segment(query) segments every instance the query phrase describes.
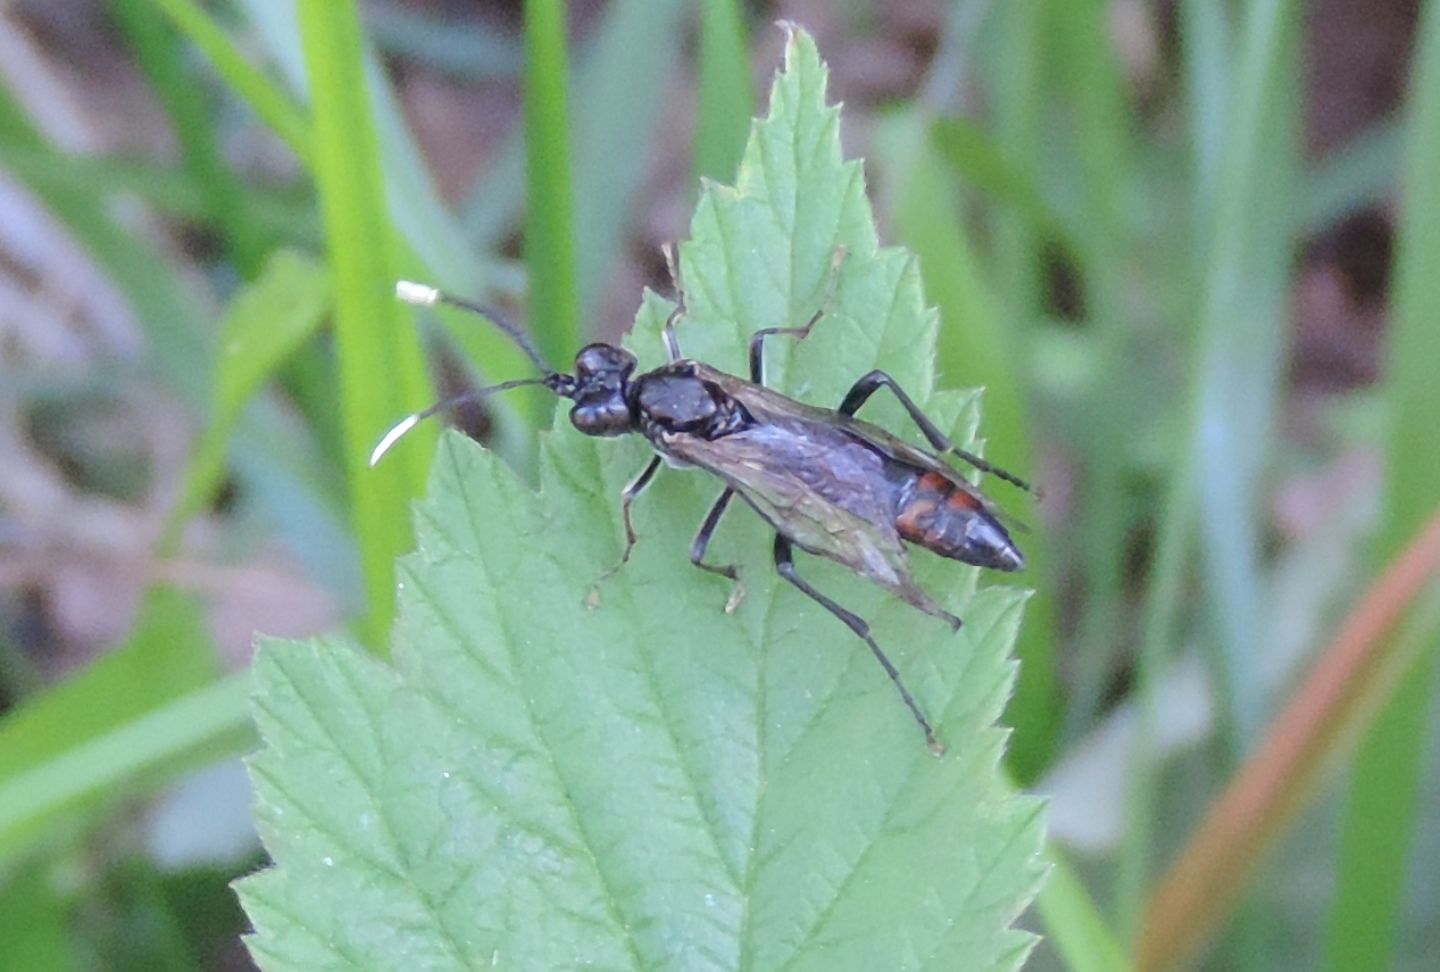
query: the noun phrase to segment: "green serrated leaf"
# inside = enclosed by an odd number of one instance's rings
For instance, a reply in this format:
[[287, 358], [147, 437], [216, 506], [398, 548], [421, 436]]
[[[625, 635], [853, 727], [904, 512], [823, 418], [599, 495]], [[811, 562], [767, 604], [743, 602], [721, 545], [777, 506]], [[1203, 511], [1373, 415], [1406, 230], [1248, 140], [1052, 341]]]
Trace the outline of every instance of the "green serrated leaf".
[[[719, 484], [698, 472], [662, 474], [635, 509], [641, 541], [630, 564], [600, 587], [600, 606], [588, 609], [585, 594], [620, 552], [619, 488], [648, 458], [644, 441], [595, 441], [566, 428], [544, 437], [538, 494], [493, 456], [458, 436], [446, 436], [417, 516], [418, 552], [402, 562], [393, 667], [340, 642], [268, 643], [257, 660], [257, 718], [267, 746], [253, 759], [258, 825], [277, 866], [239, 885], [256, 930], [249, 946], [263, 968], [978, 969], [1018, 967], [1031, 939], [1008, 926], [1036, 891], [1042, 826], [1039, 803], [1012, 793], [997, 769], [1006, 736], [995, 724], [1014, 679], [1009, 657], [1024, 597], [1009, 588], [977, 589], [975, 569], [917, 555], [917, 575], [968, 623], [958, 634], [825, 561], [802, 558], [801, 574], [870, 621], [950, 746], [937, 760], [865, 647], [837, 621], [773, 576], [765, 528], [751, 512], [736, 509], [718, 531], [711, 559], [740, 563], [749, 594], [732, 616], [723, 612], [728, 582], [690, 568], [684, 552]], [[979, 414], [974, 393], [931, 393], [936, 316], [925, 307], [913, 258], [878, 245], [859, 165], [840, 156], [837, 111], [824, 103], [825, 71], [809, 37], [796, 33], [772, 94], [770, 116], [754, 128], [735, 188], [706, 186], [682, 258], [689, 310], [679, 334], [687, 354], [739, 371], [747, 337], [760, 327], [804, 320], [823, 297], [837, 247], [848, 250], [827, 315], [808, 341], [790, 350], [772, 341], [770, 369], [779, 386], [808, 401], [837, 403], [853, 379], [877, 366], [891, 371], [960, 441], [972, 442]], [[658, 364], [667, 302], [648, 294], [632, 340], [643, 364]], [[865, 411], [904, 430], [888, 401]]]

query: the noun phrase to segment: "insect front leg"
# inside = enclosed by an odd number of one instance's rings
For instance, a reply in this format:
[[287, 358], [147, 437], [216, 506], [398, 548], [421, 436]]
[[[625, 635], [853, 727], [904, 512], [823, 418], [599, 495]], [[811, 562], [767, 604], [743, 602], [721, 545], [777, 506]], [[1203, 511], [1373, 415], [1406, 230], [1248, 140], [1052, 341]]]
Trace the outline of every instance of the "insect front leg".
[[738, 567], [732, 564], [719, 565], [704, 563], [704, 557], [710, 540], [729, 504], [734, 495], [734, 490], [727, 487], [714, 502], [693, 541], [690, 552], [691, 563], [698, 568], [726, 577], [733, 582], [732, 590], [725, 605], [725, 613], [732, 613], [742, 601], [745, 593], [745, 587], [740, 578]]
[[937, 756], [943, 754], [944, 746], [938, 740], [931, 724], [905, 685], [898, 670], [873, 638], [868, 623], [817, 590], [797, 574], [793, 560], [793, 546], [790, 540], [777, 534], [774, 545], [774, 560], [777, 570], [781, 576], [844, 623], [864, 641], [893, 683], [913, 717], [924, 733], [928, 747]]
[[860, 407], [881, 387], [890, 388], [914, 422], [918, 425], [933, 448], [942, 453], [951, 453], [980, 471], [990, 473], [1028, 492], [1033, 492], [1032, 486], [1026, 481], [953, 444], [927, 416], [890, 375], [880, 370], [873, 370], [858, 380], [846, 395], [838, 410], [848, 416], [854, 416]]
[[622, 491], [621, 511], [626, 537], [625, 548], [619, 561], [600, 575], [593, 584], [586, 598], [586, 603], [592, 607], [598, 605], [598, 594], [600, 585], [627, 563], [638, 539], [633, 527], [631, 508], [635, 499], [649, 484], [663, 462], [658, 455], [653, 457], [644, 469]]

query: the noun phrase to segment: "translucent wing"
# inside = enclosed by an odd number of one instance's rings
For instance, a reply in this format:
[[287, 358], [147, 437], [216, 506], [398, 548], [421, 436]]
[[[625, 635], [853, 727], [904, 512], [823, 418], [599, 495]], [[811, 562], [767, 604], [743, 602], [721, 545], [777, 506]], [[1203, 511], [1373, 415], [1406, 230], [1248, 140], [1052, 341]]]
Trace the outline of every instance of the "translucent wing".
[[862, 440], [874, 450], [896, 461], [921, 470], [934, 472], [944, 477], [975, 500], [986, 513], [1021, 532], [1029, 532], [1026, 525], [1000, 508], [986, 495], [937, 455], [912, 445], [884, 429], [859, 419], [841, 414], [836, 410], [817, 407], [798, 401], [771, 389], [760, 386], [701, 364], [696, 364], [696, 375], [714, 384], [741, 403], [761, 422], [789, 419], [827, 425], [854, 439]]

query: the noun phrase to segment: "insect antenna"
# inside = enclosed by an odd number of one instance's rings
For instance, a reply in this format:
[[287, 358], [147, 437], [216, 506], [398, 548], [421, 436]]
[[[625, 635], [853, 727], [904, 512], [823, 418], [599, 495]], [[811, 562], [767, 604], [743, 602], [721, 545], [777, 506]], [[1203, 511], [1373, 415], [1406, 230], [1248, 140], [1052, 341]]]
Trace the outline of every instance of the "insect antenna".
[[396, 283], [395, 293], [398, 299], [413, 306], [430, 307], [443, 304], [472, 313], [487, 320], [508, 336], [530, 359], [545, 376], [556, 375], [556, 370], [547, 363], [527, 334], [492, 308], [463, 298], [453, 296], [428, 285], [403, 280]]
[[514, 388], [532, 385], [544, 385], [552, 388], [554, 372], [543, 378], [514, 379], [492, 386], [478, 389], [440, 401], [407, 417], [394, 425], [381, 439], [372, 451], [368, 464], [373, 468], [401, 438], [422, 421], [438, 413], [454, 407], [478, 401], [489, 395]]

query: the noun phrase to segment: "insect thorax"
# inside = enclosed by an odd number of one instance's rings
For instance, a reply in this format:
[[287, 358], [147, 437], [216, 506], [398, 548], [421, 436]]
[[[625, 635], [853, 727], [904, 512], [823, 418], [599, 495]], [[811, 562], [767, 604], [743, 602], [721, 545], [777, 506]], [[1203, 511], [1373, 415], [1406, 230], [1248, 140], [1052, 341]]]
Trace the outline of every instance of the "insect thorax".
[[688, 361], [678, 363], [641, 376], [632, 382], [633, 401], [642, 433], [654, 442], [662, 434], [684, 433], [711, 440], [745, 428], [753, 421], [742, 405], [718, 386], [697, 376]]

